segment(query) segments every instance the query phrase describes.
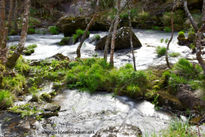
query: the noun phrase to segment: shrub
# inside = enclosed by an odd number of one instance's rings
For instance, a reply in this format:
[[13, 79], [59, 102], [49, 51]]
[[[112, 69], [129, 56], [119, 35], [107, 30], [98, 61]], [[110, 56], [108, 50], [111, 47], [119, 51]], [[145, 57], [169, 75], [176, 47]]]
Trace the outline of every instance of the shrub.
[[13, 96], [9, 91], [5, 90], [0, 90], [0, 109], [5, 109], [9, 107], [13, 104]]
[[166, 47], [162, 47], [158, 46], [156, 49], [156, 50], [158, 57], [164, 56], [166, 53]]
[[51, 26], [48, 28], [50, 33], [53, 35], [59, 34], [59, 31], [57, 27], [55, 26]]
[[187, 60], [183, 58], [179, 60], [174, 66], [174, 68], [173, 68], [176, 74], [183, 77], [187, 79], [193, 79], [198, 78], [200, 74], [202, 71], [201, 67], [198, 65], [194, 65]]
[[19, 73], [24, 74], [24, 75], [29, 73], [30, 69], [30, 67], [28, 63], [24, 60], [22, 56], [21, 55], [17, 61], [17, 64], [16, 62], [15, 68]]

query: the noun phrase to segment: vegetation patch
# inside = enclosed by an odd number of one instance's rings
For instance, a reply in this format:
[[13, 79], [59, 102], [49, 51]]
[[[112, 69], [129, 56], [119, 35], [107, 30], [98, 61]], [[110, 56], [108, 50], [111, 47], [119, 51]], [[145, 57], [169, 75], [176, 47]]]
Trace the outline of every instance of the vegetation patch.
[[161, 57], [165, 55], [166, 53], [166, 47], [157, 46], [156, 48], [156, 52], [159, 58], [160, 57]]

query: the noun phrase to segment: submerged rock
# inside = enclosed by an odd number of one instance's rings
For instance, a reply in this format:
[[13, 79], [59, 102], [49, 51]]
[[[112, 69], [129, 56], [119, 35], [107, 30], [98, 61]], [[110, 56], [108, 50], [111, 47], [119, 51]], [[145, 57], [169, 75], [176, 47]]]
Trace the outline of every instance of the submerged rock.
[[[136, 36], [133, 31], [130, 31], [129, 27], [123, 27], [118, 30], [117, 31], [116, 37], [115, 41], [116, 41], [115, 47], [115, 51], [123, 49], [129, 49], [131, 47], [130, 44], [130, 35], [132, 35], [133, 41], [133, 46], [134, 48], [138, 48], [142, 47], [142, 45], [139, 40]], [[107, 38], [107, 36], [104, 37], [97, 42], [96, 46], [96, 50], [104, 50], [105, 43]], [[111, 44], [108, 46], [111, 47]]]
[[44, 107], [44, 110], [47, 111], [56, 112], [60, 110], [61, 106], [54, 104], [48, 103], [50, 104], [46, 104]]

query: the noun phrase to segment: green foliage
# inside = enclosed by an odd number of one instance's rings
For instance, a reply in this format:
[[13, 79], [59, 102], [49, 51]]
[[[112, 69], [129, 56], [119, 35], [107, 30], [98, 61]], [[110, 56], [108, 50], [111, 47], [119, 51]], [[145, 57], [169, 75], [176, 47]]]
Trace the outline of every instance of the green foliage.
[[70, 38], [71, 37], [66, 37], [62, 38], [62, 39], [59, 43], [59, 45], [62, 45], [60, 46], [65, 45], [69, 44]]
[[78, 64], [72, 65], [72, 69], [68, 71], [66, 80], [69, 88], [80, 88], [81, 90], [85, 90], [91, 92], [99, 91], [104, 90], [112, 92], [113, 91], [119, 93], [123, 93], [129, 95], [127, 96], [136, 97], [142, 95], [149, 83], [147, 75], [144, 71], [134, 71], [133, 67], [129, 64], [124, 67], [122, 67], [119, 69], [111, 69], [109, 65], [102, 59], [93, 58], [91, 59], [87, 59], [83, 61], [80, 60]]
[[155, 30], [160, 30], [162, 29], [158, 26], [153, 26], [152, 29]]
[[171, 32], [171, 28], [169, 27], [164, 27], [164, 31], [167, 32]]
[[22, 118], [26, 117], [27, 116], [33, 116], [38, 120], [42, 119], [41, 118], [39, 115], [39, 113], [43, 112], [42, 110], [38, 110], [37, 107], [30, 104], [24, 104], [26, 105], [13, 106], [13, 107], [9, 109], [9, 111], [15, 113], [20, 114]]
[[180, 53], [176, 52], [173, 52], [168, 55], [171, 57], [176, 57], [180, 56]]
[[7, 77], [3, 77], [3, 79], [2, 83], [3, 89], [6, 89], [12, 92], [13, 93], [15, 93], [15, 95], [23, 94], [25, 85], [26, 83], [26, 79], [23, 75], [17, 74], [15, 75], [17, 76], [10, 77], [12, 76]]
[[198, 65], [194, 65], [187, 60], [183, 58], [181, 59], [175, 64], [173, 70], [174, 68], [175, 73], [179, 76], [181, 76], [187, 79], [193, 79], [198, 78], [200, 74], [202, 71], [201, 67]]
[[25, 48], [24, 47], [23, 54], [27, 56], [28, 56], [34, 53], [35, 52], [35, 48], [38, 46], [35, 44], [31, 44], [33, 45], [30, 45]]
[[[76, 43], [78, 40], [79, 39], [82, 37], [85, 32], [84, 30], [78, 29], [77, 29], [75, 34], [72, 36], [73, 42], [74, 43]], [[87, 38], [90, 34], [90, 32], [88, 31], [86, 36]]]
[[59, 34], [59, 29], [55, 26], [49, 26], [49, 29], [48, 27], [50, 34], [54, 35]]
[[22, 56], [21, 55], [17, 61], [15, 68], [17, 71], [18, 72], [25, 75], [29, 73], [30, 69], [30, 67], [28, 63], [24, 60]]
[[164, 41], [163, 37], [160, 41], [162, 44]]
[[202, 73], [202, 68], [198, 65], [194, 65], [187, 60], [182, 58], [175, 64], [171, 71], [171, 73], [169, 73], [166, 75], [168, 83], [168, 86], [171, 87], [173, 93], [175, 94], [179, 86], [179, 85], [184, 84], [190, 85], [193, 90], [201, 88], [203, 88], [204, 77]]
[[156, 52], [159, 58], [160, 57], [161, 57], [165, 55], [166, 53], [166, 47], [162, 47], [158, 46], [157, 45]]
[[142, 11], [138, 13], [138, 19], [140, 20], [144, 20], [144, 21], [150, 18], [150, 14], [148, 12]]
[[180, 31], [179, 33], [178, 31], [178, 37], [180, 37], [183, 38], [181, 37], [185, 38], [185, 36], [184, 31]]
[[173, 121], [170, 125], [168, 129], [162, 131], [161, 135], [159, 136], [162, 137], [194, 137], [198, 136], [197, 132], [192, 129], [188, 122], [183, 122], [178, 120], [174, 120], [176, 121]]
[[0, 109], [5, 109], [9, 107], [13, 104], [13, 96], [9, 91], [5, 90], [0, 90]]

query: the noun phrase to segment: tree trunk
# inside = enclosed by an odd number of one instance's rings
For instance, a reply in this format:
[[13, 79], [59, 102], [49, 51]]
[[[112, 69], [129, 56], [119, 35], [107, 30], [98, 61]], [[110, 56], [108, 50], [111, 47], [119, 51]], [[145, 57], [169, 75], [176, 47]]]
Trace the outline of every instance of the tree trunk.
[[116, 37], [117, 29], [119, 22], [120, 18], [119, 20], [119, 14], [120, 4], [121, 0], [118, 0], [117, 3], [117, 14], [115, 20], [113, 31], [111, 43], [110, 58], [110, 64], [113, 68], [114, 66], [114, 55], [115, 45], [115, 41]]
[[198, 27], [191, 14], [188, 8], [187, 4], [187, 0], [182, 1], [184, 2], [184, 9], [193, 27], [196, 33], [198, 31]]
[[201, 52], [202, 46], [202, 42], [201, 44], [203, 37], [204, 39], [203, 34], [205, 31], [205, 0], [203, 0], [203, 7], [202, 16], [203, 14], [202, 20], [202, 24], [200, 28], [197, 33], [196, 44], [196, 55], [197, 59], [203, 70], [203, 71], [205, 75], [205, 62], [202, 57], [202, 50]]
[[0, 0], [0, 22], [1, 20], [0, 25], [0, 63], [3, 63], [4, 64], [6, 60], [7, 48], [6, 49], [7, 34], [7, 30], [5, 22], [6, 22], [5, 15], [5, 0]]
[[108, 47], [109, 47], [112, 34], [113, 27], [115, 19], [113, 19], [110, 26], [109, 31], [107, 36], [105, 45], [104, 50], [104, 59], [106, 63], [107, 61]]
[[11, 23], [12, 19], [13, 11], [14, 0], [10, 0], [9, 12], [8, 19], [8, 33], [10, 33], [11, 27]]
[[175, 0], [174, 0], [173, 5], [171, 16], [171, 26], [172, 30], [171, 37], [167, 45], [166, 53], [165, 58], [167, 65], [167, 67], [171, 69], [171, 67], [169, 61], [168, 55], [169, 51], [168, 53], [169, 49], [169, 47], [173, 39], [174, 33], [174, 20], [173, 15], [174, 17], [174, 12]]
[[20, 41], [16, 50], [11, 57], [9, 57], [7, 62], [6, 65], [7, 67], [13, 69], [11, 68], [15, 67], [16, 62], [22, 53], [22, 51], [23, 51], [27, 36], [28, 27], [29, 21], [29, 16], [30, 4], [30, 0], [25, 0], [24, 15], [23, 17], [22, 28]]
[[[92, 18], [87, 26], [85, 31], [83, 35], [80, 43], [78, 47], [76, 52], [77, 54], [77, 58], [81, 58], [81, 48], [86, 38], [86, 36], [90, 28], [95, 21], [96, 16], [97, 18], [97, 13], [92, 17]], [[97, 0], [96, 7], [96, 12], [98, 11], [99, 5], [99, 0]]]
[[15, 32], [18, 32], [17, 17], [18, 17], [18, 0], [15, 0], [14, 14], [13, 21], [13, 26], [11, 27], [13, 27]]
[[130, 35], [130, 40], [131, 50], [133, 58], [133, 63], [135, 72], [137, 70], [136, 67], [135, 57], [134, 52], [133, 43], [133, 39], [131, 34], [132, 30], [131, 16], [131, 11], [129, 11], [129, 21]]

